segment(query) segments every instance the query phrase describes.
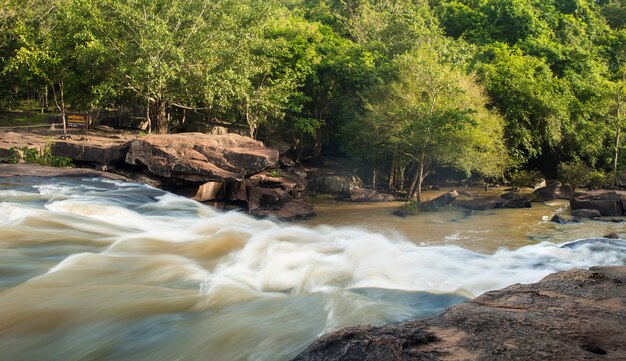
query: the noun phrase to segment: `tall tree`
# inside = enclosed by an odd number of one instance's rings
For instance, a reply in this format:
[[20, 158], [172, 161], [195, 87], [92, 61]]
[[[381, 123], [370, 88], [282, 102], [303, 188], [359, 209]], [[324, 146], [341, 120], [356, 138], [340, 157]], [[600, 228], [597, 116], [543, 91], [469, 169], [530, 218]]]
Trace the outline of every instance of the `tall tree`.
[[487, 176], [500, 176], [508, 163], [508, 156], [502, 140], [502, 118], [486, 109], [487, 98], [471, 76], [464, 75], [462, 71], [448, 64], [440, 62], [441, 57], [431, 48], [422, 47], [401, 57], [394, 61], [397, 71], [395, 80], [376, 89], [368, 98], [368, 111], [365, 124], [372, 125], [375, 129], [366, 129], [360, 135], [371, 133], [370, 137], [363, 139], [355, 139], [351, 146], [379, 137], [389, 140], [383, 149], [371, 148], [371, 152], [396, 151], [412, 160], [417, 167], [408, 190], [410, 198], [416, 195], [418, 202], [421, 198], [422, 184], [425, 178], [439, 167], [445, 166], [468, 172], [477, 172]]

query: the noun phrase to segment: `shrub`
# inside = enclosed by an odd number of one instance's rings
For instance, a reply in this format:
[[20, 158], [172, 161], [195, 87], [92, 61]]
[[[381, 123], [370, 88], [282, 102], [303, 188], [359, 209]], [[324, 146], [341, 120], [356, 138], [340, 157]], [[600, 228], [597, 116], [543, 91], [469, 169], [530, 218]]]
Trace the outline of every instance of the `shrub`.
[[591, 189], [598, 189], [609, 184], [609, 178], [606, 173], [601, 170], [595, 170], [579, 160], [572, 160], [574, 161], [560, 163], [558, 167], [559, 175], [560, 179], [563, 183], [568, 184], [574, 189], [585, 185]]
[[14, 147], [10, 148], [11, 154], [9, 157], [9, 162], [15, 164], [20, 163], [37, 164], [58, 167], [73, 167], [73, 163], [71, 158], [52, 155], [52, 144], [49, 143], [40, 150], [36, 148], [31, 148], [27, 146], [21, 147]]
[[525, 170], [520, 170], [515, 172], [512, 176], [511, 182], [512, 186], [517, 188], [524, 187], [533, 187], [537, 184], [541, 182], [544, 178], [543, 174], [538, 170], [529, 171]]

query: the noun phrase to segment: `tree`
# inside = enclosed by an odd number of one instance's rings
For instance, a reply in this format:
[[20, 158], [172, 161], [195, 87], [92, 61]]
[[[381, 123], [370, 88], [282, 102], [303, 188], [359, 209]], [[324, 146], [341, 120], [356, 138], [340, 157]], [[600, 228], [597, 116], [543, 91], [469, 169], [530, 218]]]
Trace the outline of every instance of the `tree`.
[[441, 57], [431, 48], [423, 47], [399, 57], [394, 61], [397, 71], [395, 80], [379, 87], [369, 95], [365, 124], [372, 125], [376, 128], [365, 130], [373, 133], [371, 138], [360, 140], [367, 143], [372, 137], [388, 140], [382, 149], [377, 148], [379, 143], [370, 148], [370, 152], [388, 152], [392, 149], [412, 160], [416, 167], [409, 189], [409, 197], [416, 196], [417, 200], [421, 200], [422, 184], [425, 178], [439, 167], [450, 167], [470, 173], [477, 172], [487, 176], [500, 176], [509, 161], [502, 139], [502, 118], [486, 109], [487, 99], [481, 87], [477, 85], [473, 78], [448, 64], [439, 62]]
[[75, 72], [81, 59], [81, 40], [70, 36], [75, 26], [68, 1], [59, 0], [51, 2], [43, 1], [33, 1], [26, 4], [20, 4], [15, 10], [19, 16], [13, 30], [17, 39], [16, 50], [5, 66], [4, 72], [17, 70], [21, 68], [25, 69], [35, 78], [44, 82], [52, 92], [55, 105], [62, 116], [64, 134], [66, 134], [66, 87], [68, 83], [77, 79], [79, 75]]

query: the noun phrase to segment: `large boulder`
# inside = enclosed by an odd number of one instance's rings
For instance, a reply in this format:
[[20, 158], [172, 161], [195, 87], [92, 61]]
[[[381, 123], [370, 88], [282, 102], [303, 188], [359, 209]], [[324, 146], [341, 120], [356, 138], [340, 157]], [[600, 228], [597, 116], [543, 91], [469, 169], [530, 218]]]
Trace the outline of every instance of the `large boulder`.
[[431, 200], [424, 202], [419, 205], [419, 210], [429, 211], [433, 211], [443, 207], [449, 206], [459, 195], [456, 190], [452, 190], [441, 195]]
[[315, 194], [327, 194], [341, 196], [348, 198], [350, 193], [350, 189], [353, 184], [351, 177], [344, 175], [338, 175], [324, 174], [311, 178], [309, 181], [310, 191]]
[[580, 218], [592, 218], [601, 217], [602, 215], [598, 210], [594, 209], [577, 209], [572, 211], [572, 216]]
[[350, 200], [354, 202], [387, 202], [397, 200], [397, 198], [391, 194], [381, 193], [374, 190], [360, 187], [354, 186], [350, 188]]
[[52, 155], [59, 156], [68, 157], [75, 161], [104, 164], [107, 165], [124, 162], [128, 150], [131, 143], [127, 140], [115, 141], [104, 141], [95, 138], [90, 140], [87, 138], [83, 139], [79, 140], [57, 140], [53, 142]]
[[133, 141], [126, 156], [126, 163], [134, 165], [145, 166], [149, 172], [164, 177], [194, 182], [225, 181], [240, 181], [275, 164], [278, 159], [278, 151], [267, 148], [259, 141], [236, 134], [229, 134], [211, 135], [200, 133], [181, 133], [165, 135], [150, 135]]
[[570, 201], [570, 203], [572, 210], [587, 209], [591, 209], [599, 211], [602, 216], [621, 216], [626, 214], [626, 191], [604, 190], [599, 190], [595, 191], [591, 191], [574, 194]]
[[488, 196], [484, 197], [480, 197], [471, 199], [466, 199], [456, 200], [453, 205], [473, 210], [479, 210], [483, 211], [495, 208], [500, 205], [505, 203], [508, 200], [497, 196]]
[[533, 192], [534, 200], [537, 201], [547, 201], [557, 199], [570, 199], [574, 193], [572, 189], [569, 185], [562, 185], [559, 181], [554, 181], [545, 186], [537, 189]]
[[516, 360], [626, 360], [626, 271], [626, 267], [593, 267], [589, 270], [575, 270], [549, 275], [538, 283], [525, 285], [517, 284], [498, 291], [488, 292], [470, 301], [454, 306], [440, 314], [429, 318], [382, 326], [360, 326], [345, 328], [321, 337], [294, 360], [299, 361], [340, 361], [365, 360], [369, 361], [452, 360], [481, 360], [485, 361]]

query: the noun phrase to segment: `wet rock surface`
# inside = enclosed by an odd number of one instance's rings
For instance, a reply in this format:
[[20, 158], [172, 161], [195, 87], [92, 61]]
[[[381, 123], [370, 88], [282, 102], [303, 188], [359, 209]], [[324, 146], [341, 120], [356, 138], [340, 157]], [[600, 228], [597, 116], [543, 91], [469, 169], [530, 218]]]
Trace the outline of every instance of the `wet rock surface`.
[[362, 326], [346, 328], [323, 336], [293, 360], [299, 361], [402, 360], [604, 360], [626, 360], [626, 270], [626, 266], [618, 267], [593, 267], [589, 270], [575, 270], [553, 274], [534, 284], [525, 285], [517, 284], [498, 291], [488, 292], [470, 301], [455, 306], [434, 317], [387, 326]]

